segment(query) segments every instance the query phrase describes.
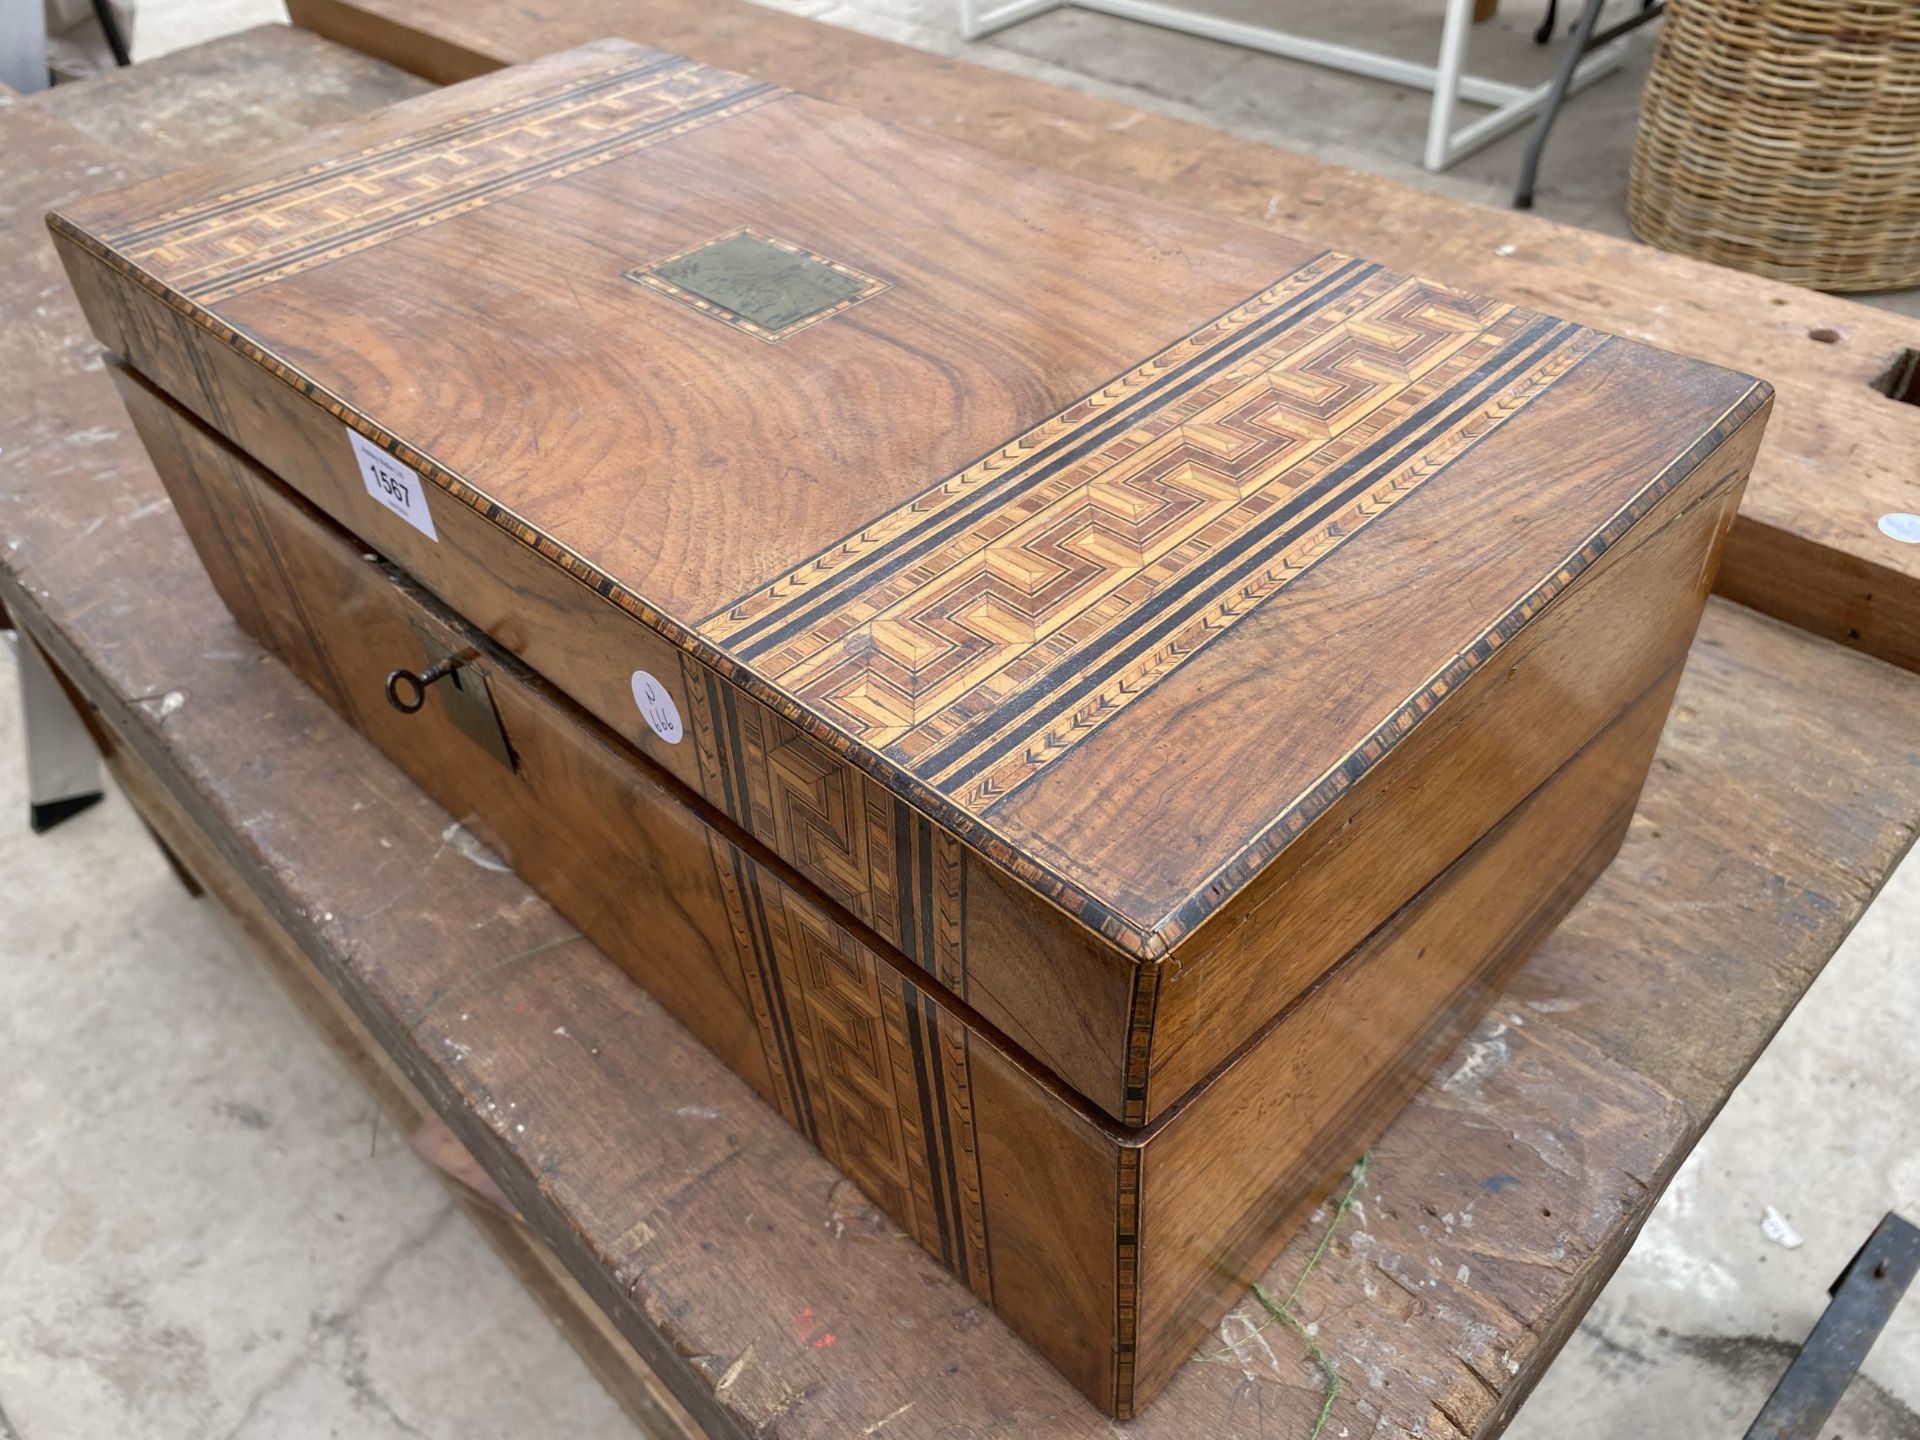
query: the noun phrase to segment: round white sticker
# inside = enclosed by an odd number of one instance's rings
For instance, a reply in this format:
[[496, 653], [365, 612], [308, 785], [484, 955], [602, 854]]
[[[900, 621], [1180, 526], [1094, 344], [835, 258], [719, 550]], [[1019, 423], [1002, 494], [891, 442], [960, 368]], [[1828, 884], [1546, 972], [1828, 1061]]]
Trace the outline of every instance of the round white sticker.
[[635, 703], [655, 734], [669, 743], [678, 743], [683, 735], [681, 716], [671, 694], [649, 672], [637, 671], [632, 674], [631, 688]]
[[1891, 539], [1911, 544], [1920, 544], [1920, 514], [1895, 512], [1881, 516], [1878, 522], [1879, 530]]

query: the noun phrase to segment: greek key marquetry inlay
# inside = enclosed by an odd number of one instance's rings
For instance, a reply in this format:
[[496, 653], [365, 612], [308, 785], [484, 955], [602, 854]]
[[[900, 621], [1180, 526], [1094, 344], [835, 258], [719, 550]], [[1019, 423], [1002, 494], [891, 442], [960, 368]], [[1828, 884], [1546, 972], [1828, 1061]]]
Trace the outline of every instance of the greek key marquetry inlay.
[[1606, 338], [1571, 325], [1329, 254], [790, 573], [705, 620], [700, 632], [848, 735], [879, 751], [965, 812], [982, 816], [1200, 651], [1426, 483], [1567, 373]]
[[783, 1114], [882, 1208], [985, 1299], [992, 1299], [991, 1255], [974, 1121], [968, 1032], [931, 994], [884, 963], [839, 924], [717, 834], [709, 832], [709, 846], [733, 928], [742, 981], [758, 1023], [775, 1102]]

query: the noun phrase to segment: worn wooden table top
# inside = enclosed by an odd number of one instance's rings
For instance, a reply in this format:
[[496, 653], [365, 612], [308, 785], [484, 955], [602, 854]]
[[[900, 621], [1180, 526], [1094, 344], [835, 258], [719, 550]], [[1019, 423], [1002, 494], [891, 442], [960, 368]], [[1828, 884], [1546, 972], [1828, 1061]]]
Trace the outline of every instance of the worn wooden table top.
[[[234, 626], [210, 590], [108, 387], [36, 218], [44, 204], [272, 131], [350, 115], [418, 88], [418, 81], [307, 35], [267, 29], [142, 67], [92, 97], [0, 102], [9, 260], [0, 280], [0, 600], [46, 646], [126, 745], [316, 963], [634, 1343], [715, 1434], [1087, 1435], [1109, 1427], [514, 876], [477, 862], [456, 826]], [[1920, 814], [1920, 677], [1719, 600], [1711, 606], [1639, 815], [1621, 858], [1376, 1150], [1364, 1187], [1296, 1302], [1343, 1380], [1327, 1434], [1495, 1434], [1623, 1255], [1666, 1180], [1913, 839]], [[1308, 1434], [1326, 1392], [1301, 1345], [1249, 1301], [1130, 1432], [1172, 1435]], [[1299, 1236], [1266, 1279], [1286, 1294], [1319, 1236]]]

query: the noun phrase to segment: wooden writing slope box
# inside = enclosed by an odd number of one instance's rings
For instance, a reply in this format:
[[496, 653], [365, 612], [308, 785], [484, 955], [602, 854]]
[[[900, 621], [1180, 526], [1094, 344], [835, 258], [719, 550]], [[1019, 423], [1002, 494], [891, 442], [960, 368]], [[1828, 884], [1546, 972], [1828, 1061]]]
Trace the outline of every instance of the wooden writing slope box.
[[[607, 42], [452, 88], [263, 158], [217, 164], [73, 204], [51, 220], [93, 327], [126, 364], [129, 407], [234, 612], [541, 887], [1098, 1403], [1124, 1415], [1153, 1392], [1472, 1016], [1477, 999], [1577, 897], [1623, 834], [1760, 433], [1769, 392], [1744, 377], [1278, 237], [1045, 174], [666, 55]], [[386, 709], [380, 680], [448, 653], [465, 663], [414, 718]], [[368, 564], [334, 522], [398, 568]]]

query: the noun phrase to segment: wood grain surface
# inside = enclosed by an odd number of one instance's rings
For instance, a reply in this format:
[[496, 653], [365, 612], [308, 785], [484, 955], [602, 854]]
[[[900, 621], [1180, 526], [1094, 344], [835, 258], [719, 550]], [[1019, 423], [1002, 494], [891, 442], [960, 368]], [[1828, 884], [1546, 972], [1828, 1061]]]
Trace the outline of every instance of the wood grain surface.
[[[1683, 651], [1705, 596], [1701, 585], [1759, 432], [1749, 423], [1597, 562], [1548, 623], [1528, 627], [1501, 645], [1502, 661], [1467, 678], [1444, 711], [1344, 791], [1345, 808], [1292, 847], [1248, 889], [1239, 916], [1290, 913], [1286, 956], [1273, 954], [1275, 926], [1246, 924], [1232, 912], [1181, 949], [1150, 1052], [1138, 1039], [1136, 967], [1043, 907], [1011, 878], [963, 857], [971, 1003], [1016, 1043], [1108, 1113], [1137, 1124], [1164, 1110], [1552, 771]], [[376, 532], [382, 551], [796, 868], [911, 959], [939, 885], [913, 882], [914, 862], [893, 863], [905, 808], [775, 713], [719, 691], [698, 666], [609, 606], [581, 606], [581, 588], [551, 567], [514, 567], [497, 528], [457, 505], [442, 512], [433, 541], [397, 521]], [[1192, 688], [1266, 715], [1268, 728], [1293, 723], [1246, 686], [1282, 674], [1304, 689], [1318, 676], [1331, 708], [1363, 714], [1366, 698], [1337, 687], [1342, 637], [1401, 624], [1433, 580], [1419, 546], [1384, 547], [1374, 564], [1305, 580], [1284, 617], [1254, 617], [1240, 652], [1198, 658]], [[365, 519], [369, 504], [359, 476], [338, 466], [339, 432], [289, 389], [247, 390], [244, 361], [221, 349], [175, 375], [182, 386], [208, 381], [205, 405], [330, 513]], [[1218, 781], [1170, 758], [1128, 778], [1149, 813], [1183, 814]], [[1468, 523], [1476, 487], [1510, 486], [1513, 523], [1560, 524], [1547, 501], [1482, 466], [1468, 466], [1442, 523]], [[663, 743], [634, 708], [628, 677], [636, 668], [667, 679], [693, 737], [690, 744]], [[1293, 763], [1294, 784], [1309, 778], [1290, 729], [1268, 753], [1253, 728], [1215, 733], [1210, 746], [1242, 770]], [[1492, 595], [1456, 575], [1441, 598], [1467, 623]], [[1138, 710], [1165, 753], [1182, 706], [1151, 699]], [[1528, 469], [1549, 464], [1554, 443], [1546, 430], [1521, 458]], [[928, 825], [911, 820], [909, 848], [933, 849]], [[1629, 449], [1612, 452], [1623, 475], [1648, 461]], [[1399, 821], [1355, 828], [1344, 817], [1389, 814]], [[1504, 536], [1488, 531], [1480, 556], [1497, 555]], [[1067, 818], [1078, 825], [1085, 800], [1075, 794]]]
[[[0, 460], [0, 590], [225, 857], [462, 1135], [573, 1270], [715, 1434], [1106, 1434], [1107, 1425], [849, 1190], [779, 1120], [512, 876], [476, 868], [442, 838], [451, 823], [288, 673], [260, 658], [217, 601], [123, 420], [32, 216], [0, 291], [0, 365], [8, 444]], [[1725, 603], [1712, 603], [1622, 856], [1513, 982], [1499, 1010], [1379, 1142], [1367, 1180], [1365, 1224], [1346, 1223], [1296, 1302], [1345, 1380], [1333, 1423], [1356, 1434], [1496, 1434], [1619, 1260], [1680, 1159], [1914, 838], [1920, 802], [1910, 723], [1920, 692], [1912, 678]], [[1306, 1433], [1322, 1401], [1319, 1375], [1249, 1301], [1132, 1429], [1147, 1435]], [[256, 34], [173, 58], [172, 73], [232, 74], [231, 46], [255, 46], [252, 82], [237, 92], [210, 84], [202, 146], [233, 145], [298, 71]], [[63, 130], [57, 152], [0, 148], [39, 187], [33, 208], [144, 164], [135, 143], [107, 151]], [[368, 67], [342, 51], [303, 41], [304, 72], [338, 75], [343, 108], [367, 97]], [[818, 44], [788, 50], [825, 73], [851, 74], [869, 42], [808, 27]], [[1285, 1295], [1307, 1259], [1311, 1233], [1266, 1272], [1268, 1289]], [[712, 36], [741, 35], [730, 11], [707, 7]], [[473, 920], [455, 946], [442, 923], [450, 912]], [[476, 6], [467, 23], [506, 26], [501, 13]], [[1471, 1231], [1440, 1223], [1472, 1205]]]
[[1483, 208], [1102, 98], [729, 0], [537, 0], [512, 8], [434, 0], [292, 0], [296, 21], [444, 83], [608, 35], [620, 35], [1060, 171], [1246, 221], [1766, 378], [1778, 390], [1777, 418], [1730, 542], [1719, 593], [1909, 668], [1920, 668], [1920, 549], [1882, 535], [1876, 521], [1887, 512], [1920, 513], [1920, 408], [1891, 401], [1874, 386], [1904, 350], [1920, 347], [1914, 319], [1517, 213]]

